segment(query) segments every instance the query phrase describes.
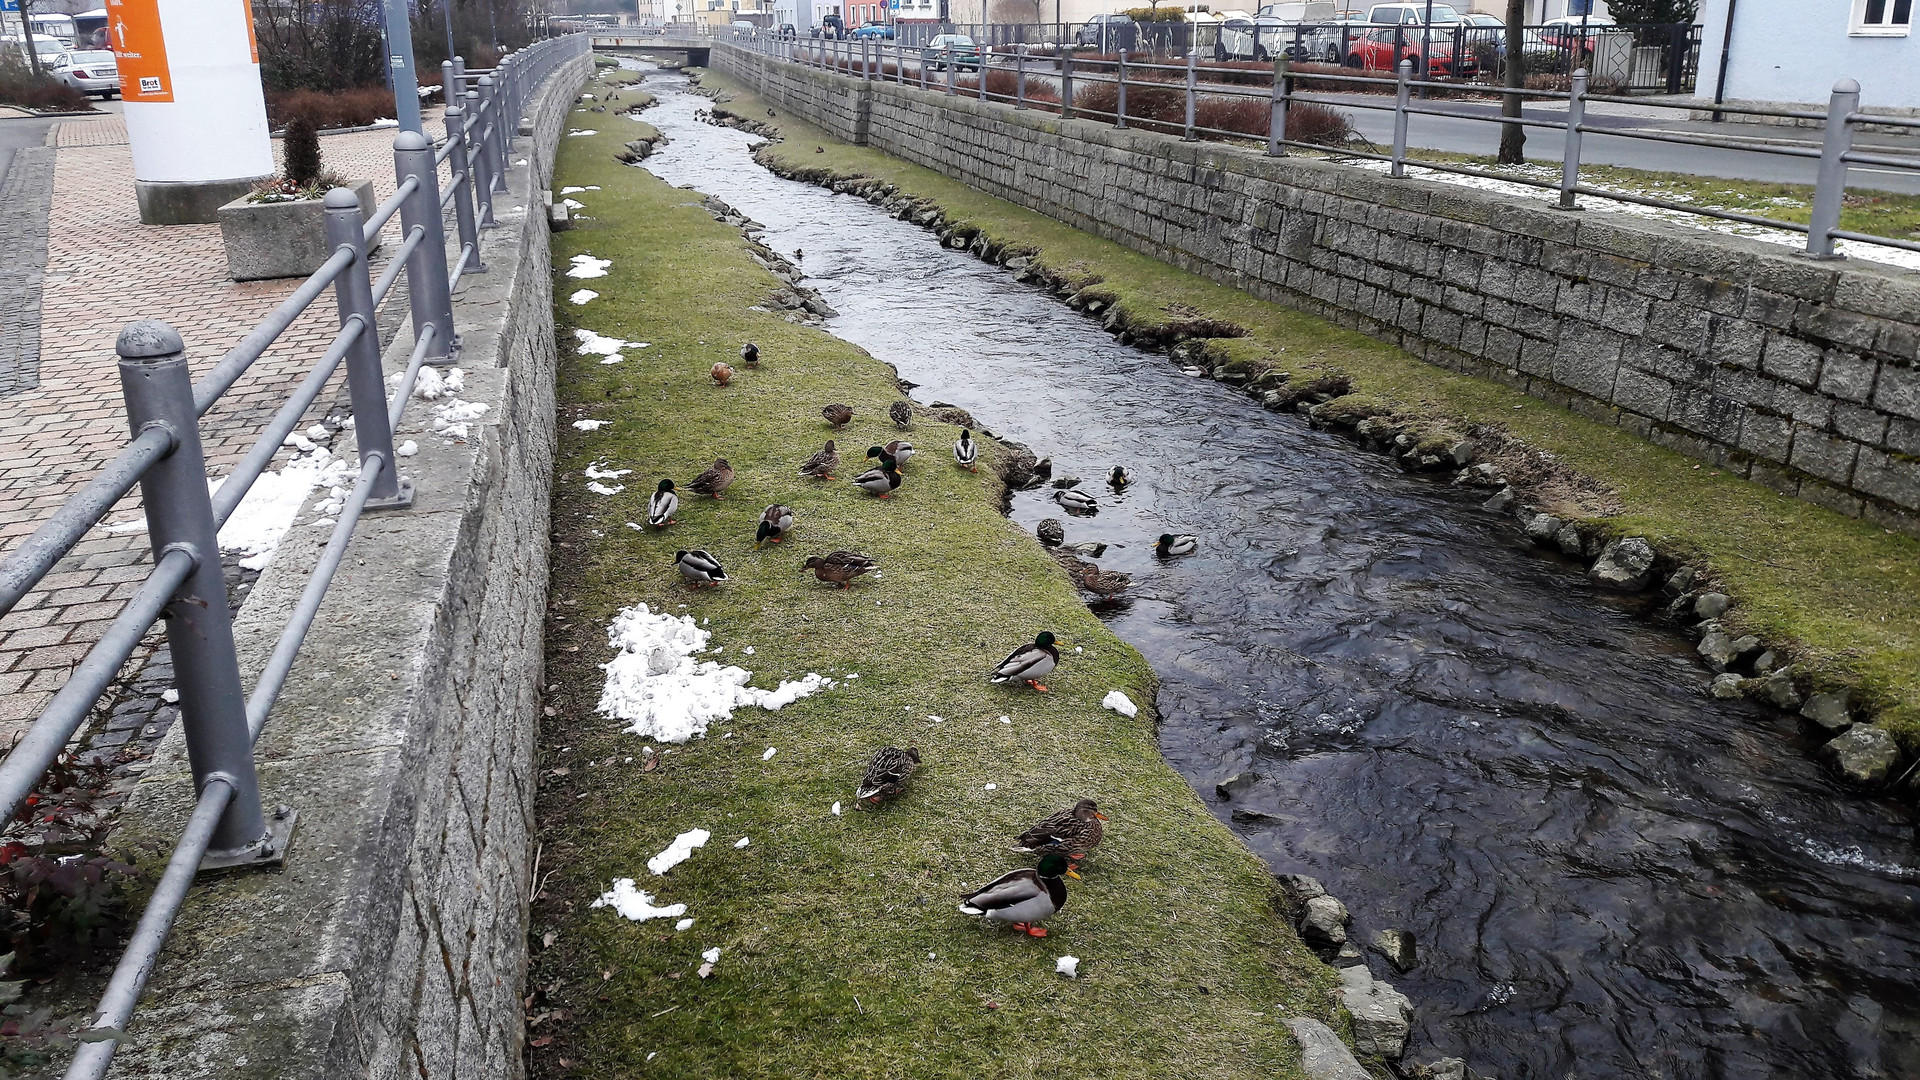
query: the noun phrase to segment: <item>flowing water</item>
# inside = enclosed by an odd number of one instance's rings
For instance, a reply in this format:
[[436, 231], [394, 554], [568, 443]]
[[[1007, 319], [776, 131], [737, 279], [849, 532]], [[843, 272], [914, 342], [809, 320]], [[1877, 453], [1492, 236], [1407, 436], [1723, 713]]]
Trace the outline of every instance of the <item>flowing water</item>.
[[[749, 159], [750, 136], [693, 119], [706, 104], [676, 76], [651, 73], [646, 85], [662, 102], [644, 115], [672, 139], [645, 168], [723, 199], [764, 225], [776, 250], [803, 249], [808, 283], [841, 313], [828, 328], [896, 366], [921, 400], [959, 403], [997, 434], [1024, 442], [1102, 497], [1097, 516], [1069, 519], [1040, 490], [1015, 495], [1012, 515], [1029, 529], [1045, 516], [1066, 519], [1069, 539], [1110, 542], [1101, 565], [1133, 574], [1135, 595], [1106, 616], [1159, 672], [1164, 754], [1275, 871], [1314, 874], [1353, 910], [1358, 939], [1389, 926], [1415, 933], [1421, 961], [1406, 975], [1369, 962], [1417, 1003], [1409, 1062], [1454, 1054], [1501, 1078], [1920, 1078], [1920, 864], [1913, 809], [1840, 791], [1813, 761], [1796, 721], [1702, 694], [1707, 675], [1684, 640], [1646, 624], [1640, 606], [1590, 589], [1576, 566], [1524, 550], [1511, 527], [1475, 506], [1483, 496], [1403, 474], [1387, 460], [1116, 341], [1054, 299], [861, 201], [771, 176]], [[1150, 548], [1163, 530], [1201, 535], [1197, 555], [1163, 563]], [[1214, 784], [1247, 769], [1262, 779], [1230, 803], [1215, 799]], [[1137, 482], [1116, 497], [1100, 480], [1117, 463]], [[922, 446], [929, 468], [945, 457], [945, 446]]]

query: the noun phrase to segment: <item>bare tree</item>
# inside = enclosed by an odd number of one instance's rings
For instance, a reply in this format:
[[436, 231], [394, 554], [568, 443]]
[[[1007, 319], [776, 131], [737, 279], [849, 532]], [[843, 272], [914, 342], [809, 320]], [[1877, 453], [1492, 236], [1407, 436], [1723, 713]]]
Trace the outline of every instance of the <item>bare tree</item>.
[[31, 0], [20, 0], [19, 11], [22, 22], [24, 40], [30, 68], [36, 79], [44, 73], [38, 58], [32, 21], [33, 7]]
[[[1526, 0], [1507, 0], [1505, 34], [1504, 85], [1511, 90], [1523, 89], [1525, 80], [1525, 37], [1524, 22], [1526, 14]], [[1525, 130], [1517, 123], [1502, 124], [1498, 161], [1503, 164], [1521, 164], [1524, 160]], [[1517, 93], [1503, 94], [1502, 117], [1519, 118], [1522, 114], [1522, 99]]]

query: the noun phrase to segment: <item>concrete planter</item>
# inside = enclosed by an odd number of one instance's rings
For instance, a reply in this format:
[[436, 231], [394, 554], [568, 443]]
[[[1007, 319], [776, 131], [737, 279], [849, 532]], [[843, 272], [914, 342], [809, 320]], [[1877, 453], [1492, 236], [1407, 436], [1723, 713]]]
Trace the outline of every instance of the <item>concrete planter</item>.
[[[238, 281], [307, 276], [319, 267], [330, 254], [326, 241], [322, 200], [305, 200], [271, 203], [251, 203], [243, 197], [219, 206], [218, 217], [231, 278]], [[371, 216], [376, 206], [372, 183], [361, 179], [347, 185], [358, 196], [363, 216]]]

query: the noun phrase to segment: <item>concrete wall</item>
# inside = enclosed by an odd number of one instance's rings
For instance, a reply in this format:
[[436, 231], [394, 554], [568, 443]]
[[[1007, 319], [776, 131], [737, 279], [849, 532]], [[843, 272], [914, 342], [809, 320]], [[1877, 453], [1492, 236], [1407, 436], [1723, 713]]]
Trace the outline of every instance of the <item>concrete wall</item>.
[[[206, 880], [189, 900], [114, 1068], [119, 1076], [510, 1078], [524, 1076], [522, 996], [554, 427], [555, 352], [547, 223], [539, 202], [570, 103], [591, 68], [585, 56], [558, 71], [529, 105], [535, 134], [514, 140], [509, 192], [495, 197], [500, 226], [483, 237], [488, 273], [467, 278], [455, 302], [468, 400], [490, 406], [464, 441], [427, 432], [434, 405], [415, 401], [398, 437], [421, 445], [402, 467], [418, 488], [414, 508], [365, 517], [257, 749], [265, 801], [297, 807], [299, 823], [284, 870]], [[256, 586], [235, 628], [248, 678], [262, 666], [325, 540], [325, 531], [296, 525]], [[154, 853], [170, 846], [188, 807], [191, 785], [177, 725], [129, 802], [116, 842], [122, 851]], [[404, 368], [411, 337], [402, 333], [386, 356], [389, 372]]]
[[864, 84], [725, 46], [714, 48], [715, 63], [797, 115], [1021, 205], [1253, 294], [1291, 304], [1389, 341], [1430, 362], [1508, 384], [1815, 503], [1920, 534], [1920, 274], [1857, 261], [1811, 262], [1782, 247], [1595, 209], [1574, 213], [1443, 183], [1393, 179], [1349, 166], [1200, 143], [882, 83]]
[[[1857, 36], [1850, 33], [1856, 0], [1738, 0], [1724, 93], [1728, 99], [1798, 103], [1825, 108], [1836, 80], [1850, 76], [1862, 85], [1862, 107], [1900, 112], [1920, 109], [1920, 39], [1913, 36]], [[1704, 0], [1698, 13], [1703, 30], [1696, 95], [1711, 100], [1716, 88], [1729, 0]]]

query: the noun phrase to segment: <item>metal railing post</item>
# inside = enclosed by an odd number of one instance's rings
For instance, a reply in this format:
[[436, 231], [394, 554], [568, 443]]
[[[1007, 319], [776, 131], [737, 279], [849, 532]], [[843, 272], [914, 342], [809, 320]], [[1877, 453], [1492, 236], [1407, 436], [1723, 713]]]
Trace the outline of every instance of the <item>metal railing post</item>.
[[485, 125], [482, 152], [489, 155], [489, 179], [494, 192], [506, 191], [505, 175], [507, 168], [507, 143], [510, 136], [507, 131], [502, 96], [492, 76], [480, 76], [481, 114]]
[[1184, 141], [1195, 141], [1195, 127], [1197, 73], [1197, 56], [1190, 49], [1187, 58], [1187, 68], [1185, 90]]
[[1563, 156], [1563, 165], [1557, 209], [1576, 210], [1576, 189], [1578, 182], [1581, 151], [1581, 126], [1584, 116], [1584, 100], [1589, 78], [1587, 69], [1576, 69], [1571, 77]]
[[404, 236], [420, 229], [423, 237], [407, 260], [406, 280], [416, 341], [431, 327], [437, 332], [423, 362], [430, 364], [452, 364], [459, 351], [459, 338], [455, 335], [434, 147], [431, 141], [419, 133], [404, 132], [394, 140], [396, 182], [403, 185], [410, 177], [418, 179], [414, 194], [401, 202], [400, 215]]
[[946, 95], [952, 97], [956, 95], [956, 55], [950, 47], [943, 66], [944, 66], [946, 86]]
[[383, 460], [365, 509], [402, 509], [412, 503], [412, 487], [398, 479], [387, 401], [361, 211], [357, 197], [350, 189], [336, 188], [328, 192], [323, 203], [327, 241], [331, 249], [350, 248], [354, 261], [334, 279], [339, 322], [343, 329], [357, 319], [362, 325], [361, 333], [344, 356], [361, 466], [377, 454]]
[[164, 321], [142, 320], [127, 324], [116, 341], [120, 379], [131, 431], [137, 436], [149, 427], [162, 427], [173, 439], [173, 451], [150, 466], [140, 483], [150, 542], [156, 564], [169, 550], [182, 549], [195, 560], [192, 572], [175, 592], [163, 615], [196, 794], [217, 779], [233, 790], [209, 848], [209, 856], [237, 857], [262, 841], [269, 832], [262, 809], [222, 567], [191, 380], [180, 334]]
[[444, 114], [446, 137], [452, 148], [448, 156], [450, 181], [454, 186], [454, 206], [457, 234], [461, 249], [472, 248], [464, 273], [485, 273], [487, 269], [483, 261], [473, 201], [473, 171], [465, 134], [466, 112], [458, 105], [449, 105]]
[[1285, 156], [1286, 152], [1284, 141], [1289, 117], [1291, 90], [1288, 60], [1283, 59], [1275, 60], [1272, 86], [1267, 154], [1274, 157]]
[[1842, 78], [1833, 87], [1823, 135], [1821, 153], [1810, 217], [1806, 255], [1820, 259], [1842, 258], [1835, 251], [1835, 239], [1831, 234], [1838, 227], [1846, 186], [1847, 164], [1843, 157], [1851, 150], [1852, 128], [1848, 118], [1859, 109], [1861, 87], [1853, 78]]
[[1065, 51], [1064, 43], [1060, 59], [1061, 65], [1061, 119], [1071, 118], [1073, 97], [1072, 68], [1072, 55], [1070, 51]]
[[1015, 54], [1016, 80], [1016, 89], [1015, 102], [1017, 111], [1026, 109], [1026, 75], [1024, 62], [1025, 48], [1020, 48]]
[[[484, 138], [462, 138], [468, 155], [469, 166], [473, 174], [473, 189], [478, 202], [479, 224], [484, 227], [496, 225], [493, 210], [492, 162], [484, 147]], [[479, 91], [469, 90], [465, 96], [466, 105], [463, 110], [463, 118], [470, 124], [469, 131], [484, 137], [485, 113], [481, 110]]]
[[1122, 49], [1117, 52], [1116, 83], [1116, 128], [1123, 129], [1127, 127], [1126, 118], [1126, 63], [1128, 56], [1128, 50]]
[[976, 68], [978, 99], [983, 102], [988, 100], [987, 78], [990, 70], [991, 52], [984, 49], [978, 53], [977, 58], [979, 62]]
[[1398, 178], [1405, 176], [1404, 161], [1406, 151], [1410, 81], [1412, 63], [1410, 59], [1400, 61], [1396, 67], [1396, 97], [1391, 155], [1390, 176]]

